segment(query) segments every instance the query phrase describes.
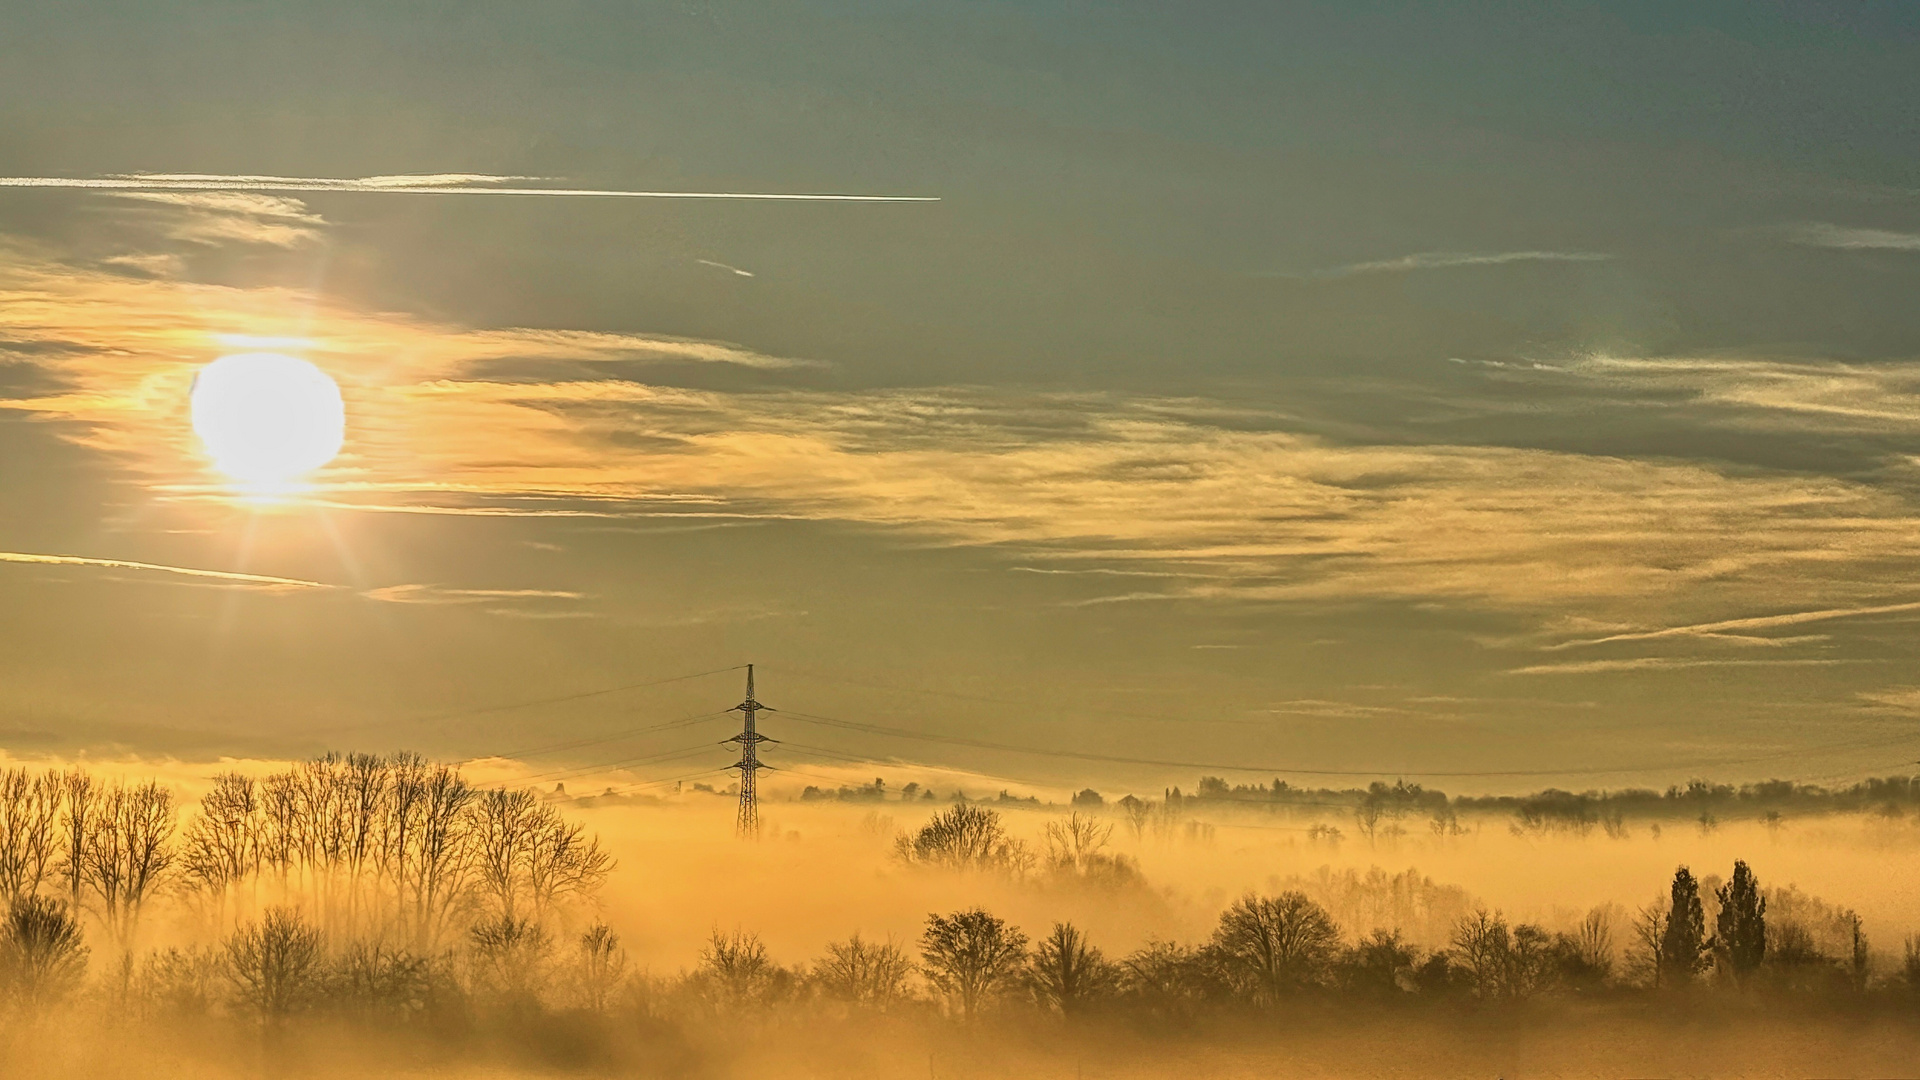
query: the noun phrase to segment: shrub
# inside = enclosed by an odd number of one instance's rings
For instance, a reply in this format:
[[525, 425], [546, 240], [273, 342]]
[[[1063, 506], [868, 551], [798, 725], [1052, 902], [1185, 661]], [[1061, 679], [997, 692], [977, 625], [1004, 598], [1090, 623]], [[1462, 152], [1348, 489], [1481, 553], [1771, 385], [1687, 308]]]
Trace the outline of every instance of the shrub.
[[66, 998], [78, 985], [83, 977], [88, 953], [77, 921], [64, 902], [42, 896], [17, 897], [10, 905], [0, 939], [0, 977], [9, 996], [27, 1008], [38, 1008]]

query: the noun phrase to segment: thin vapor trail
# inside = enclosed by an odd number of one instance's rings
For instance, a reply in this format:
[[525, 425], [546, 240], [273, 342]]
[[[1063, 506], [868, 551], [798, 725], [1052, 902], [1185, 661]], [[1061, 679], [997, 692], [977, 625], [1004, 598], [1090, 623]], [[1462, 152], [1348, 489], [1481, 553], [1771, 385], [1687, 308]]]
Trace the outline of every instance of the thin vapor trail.
[[531, 187], [480, 186], [508, 180], [524, 180], [533, 178], [468, 175], [402, 176], [354, 178], [325, 178], [184, 174], [131, 174], [100, 177], [0, 177], [0, 187], [143, 192], [168, 191], [336, 192], [399, 194], [590, 197], [670, 199], [850, 202], [937, 202], [939, 197], [832, 193], [651, 191]]
[[75, 556], [8, 552], [0, 552], [0, 562], [46, 565], [85, 566], [134, 570], [213, 579], [280, 589], [330, 589], [339, 587], [316, 581], [147, 563], [143, 562]]

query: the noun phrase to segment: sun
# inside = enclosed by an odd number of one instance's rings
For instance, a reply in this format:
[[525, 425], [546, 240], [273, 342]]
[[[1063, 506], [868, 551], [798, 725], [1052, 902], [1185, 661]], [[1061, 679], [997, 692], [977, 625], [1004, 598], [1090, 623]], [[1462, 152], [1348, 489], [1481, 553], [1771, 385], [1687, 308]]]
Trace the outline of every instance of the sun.
[[262, 352], [223, 356], [198, 371], [190, 393], [192, 426], [216, 468], [237, 481], [259, 488], [282, 488], [333, 460], [345, 443], [345, 408], [339, 385], [321, 369], [306, 360], [282, 354]]

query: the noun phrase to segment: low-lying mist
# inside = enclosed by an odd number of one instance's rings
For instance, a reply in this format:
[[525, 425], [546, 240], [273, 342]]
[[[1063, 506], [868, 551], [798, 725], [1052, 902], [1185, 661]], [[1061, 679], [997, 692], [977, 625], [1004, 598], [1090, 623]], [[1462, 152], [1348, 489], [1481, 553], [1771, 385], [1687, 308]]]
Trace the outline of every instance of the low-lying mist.
[[733, 795], [709, 790], [592, 798], [468, 779], [457, 770], [403, 755], [205, 770], [17, 768], [0, 772], [0, 888], [10, 905], [0, 936], [0, 1074], [25, 1076], [488, 1075], [943, 1077], [1593, 1075], [1879, 1075], [1906, 1070], [1920, 1047], [1920, 828], [1912, 784], [1888, 781], [1865, 797], [1699, 790], [1640, 800], [1546, 794], [1532, 799], [1452, 800], [1404, 787], [1309, 795], [1203, 785], [1200, 795], [1114, 801], [1085, 791], [1068, 805], [871, 786], [779, 793], [763, 802], [758, 840], [735, 836]]

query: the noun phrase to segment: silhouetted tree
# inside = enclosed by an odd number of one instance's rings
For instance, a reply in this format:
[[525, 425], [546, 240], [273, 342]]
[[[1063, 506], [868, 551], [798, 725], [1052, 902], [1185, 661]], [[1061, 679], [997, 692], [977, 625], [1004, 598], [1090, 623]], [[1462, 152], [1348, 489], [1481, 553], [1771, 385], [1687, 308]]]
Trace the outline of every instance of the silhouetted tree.
[[546, 982], [551, 940], [544, 927], [530, 918], [521, 918], [503, 914], [479, 920], [467, 931], [474, 987], [483, 994], [504, 1002], [514, 1009], [526, 1009], [536, 1003]]
[[373, 939], [350, 942], [333, 960], [325, 987], [328, 1006], [363, 1022], [407, 1021], [425, 1012], [435, 1003], [442, 980], [432, 959]]
[[1083, 932], [1068, 923], [1055, 923], [1050, 933], [1037, 943], [1031, 963], [1030, 977], [1038, 1000], [1068, 1016], [1081, 1012], [1094, 1000], [1108, 993], [1116, 981], [1113, 968], [1098, 948], [1089, 944]]
[[1132, 859], [1124, 855], [1111, 854], [1106, 851], [1113, 829], [1112, 824], [1103, 824], [1074, 811], [1063, 821], [1047, 823], [1045, 830], [1047, 851], [1046, 867], [1055, 875], [1089, 883], [1111, 886], [1126, 885], [1139, 880], [1138, 870]]
[[1402, 940], [1399, 930], [1378, 929], [1343, 952], [1337, 965], [1342, 986], [1350, 991], [1376, 995], [1395, 996], [1405, 993], [1411, 986], [1418, 956], [1415, 949]]
[[246, 879], [259, 868], [264, 831], [257, 783], [250, 777], [235, 772], [216, 776], [213, 786], [201, 800], [198, 815], [185, 831], [181, 854], [182, 869], [189, 883], [224, 903], [230, 888]]
[[771, 961], [764, 945], [756, 933], [738, 930], [726, 935], [715, 929], [701, 955], [697, 978], [703, 983], [716, 1004], [729, 1007], [762, 1002], [771, 999], [786, 982], [786, 973]]
[[1008, 836], [997, 812], [963, 802], [937, 814], [912, 836], [901, 836], [896, 843], [896, 852], [904, 861], [938, 866], [956, 870], [982, 870], [1023, 871], [1031, 864], [1032, 856], [1021, 841]]
[[1715, 892], [1720, 907], [1716, 917], [1715, 949], [1737, 983], [1744, 986], [1763, 961], [1766, 953], [1765, 899], [1760, 893], [1756, 878], [1744, 861], [1736, 861], [1731, 879]]
[[1670, 900], [1659, 952], [1659, 965], [1662, 983], [1669, 986], [1683, 986], [1691, 982], [1702, 967], [1706, 948], [1704, 912], [1697, 881], [1686, 866], [1677, 868], [1670, 890]]
[[1217, 958], [1212, 951], [1165, 941], [1152, 941], [1127, 957], [1119, 964], [1116, 972], [1121, 993], [1126, 1000], [1163, 1019], [1183, 1020], [1189, 1018], [1209, 998], [1222, 991], [1223, 983], [1218, 974]]
[[129, 949], [146, 903], [160, 886], [176, 855], [171, 842], [176, 824], [171, 792], [153, 781], [130, 786], [118, 783], [99, 789], [83, 839], [80, 882], [98, 906], [100, 916], [124, 952]]
[[885, 1008], [905, 995], [907, 980], [913, 966], [904, 951], [891, 941], [876, 943], [864, 940], [856, 933], [845, 941], [828, 944], [826, 957], [816, 965], [814, 975], [815, 982], [831, 997], [865, 1007]]
[[1471, 991], [1478, 997], [1494, 998], [1506, 995], [1512, 983], [1513, 950], [1511, 929], [1501, 915], [1481, 908], [1471, 913], [1456, 924], [1451, 943], [1453, 964], [1458, 968]]
[[1601, 985], [1612, 977], [1615, 964], [1613, 929], [1617, 908], [1610, 904], [1591, 909], [1576, 931], [1575, 946], [1578, 957], [1585, 970], [1590, 974], [1593, 985]]
[[983, 1003], [1016, 983], [1024, 962], [1027, 940], [1022, 932], [982, 909], [974, 908], [944, 916], [930, 915], [921, 942], [924, 969], [931, 984], [957, 1002], [964, 1018], [971, 1019]]
[[88, 952], [77, 921], [66, 903], [51, 897], [28, 895], [15, 898], [9, 906], [0, 938], [0, 983], [9, 997], [30, 1010], [62, 1000], [78, 986], [84, 974]]
[[1862, 920], [1856, 912], [1848, 911], [1845, 915], [1848, 932], [1848, 973], [1850, 983], [1855, 992], [1862, 992], [1867, 988], [1871, 967], [1871, 954], [1868, 940], [1864, 932]]
[[1661, 898], [1639, 910], [1632, 924], [1633, 948], [1629, 954], [1630, 965], [1635, 972], [1644, 976], [1649, 986], [1656, 989], [1662, 985], [1661, 950], [1665, 938], [1669, 909], [1669, 899]]
[[0, 769], [0, 902], [11, 902], [37, 894], [55, 875], [59, 853], [59, 832], [62, 789], [61, 776], [55, 772], [35, 773], [23, 768]]
[[1290, 891], [1274, 897], [1261, 897], [1250, 894], [1226, 909], [1211, 942], [1229, 972], [1258, 1000], [1272, 1001], [1290, 991], [1316, 983], [1323, 978], [1339, 944], [1339, 930], [1327, 912], [1302, 892]]
[[618, 935], [603, 923], [596, 922], [580, 935], [577, 942], [573, 982], [580, 1005], [588, 1011], [604, 1012], [626, 976], [626, 953], [620, 948]]
[[272, 1025], [311, 1003], [320, 986], [323, 959], [321, 931], [305, 922], [297, 911], [284, 907], [268, 907], [260, 921], [240, 928], [225, 942], [226, 969], [236, 1006]]
[[224, 949], [171, 947], [148, 954], [137, 970], [132, 983], [131, 999], [145, 1016], [171, 1019], [207, 1015], [227, 980]]

